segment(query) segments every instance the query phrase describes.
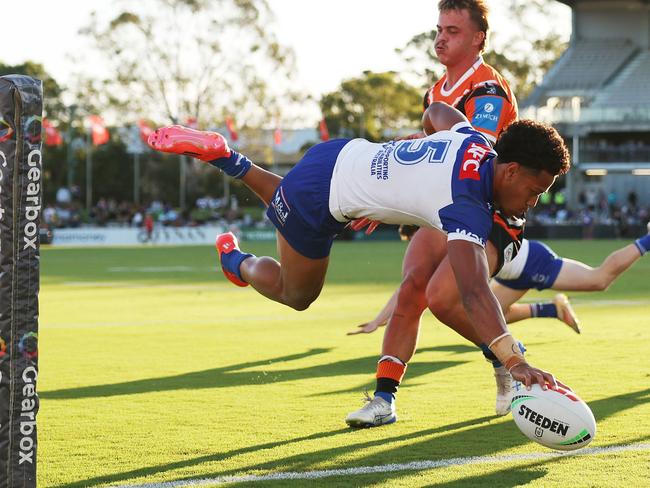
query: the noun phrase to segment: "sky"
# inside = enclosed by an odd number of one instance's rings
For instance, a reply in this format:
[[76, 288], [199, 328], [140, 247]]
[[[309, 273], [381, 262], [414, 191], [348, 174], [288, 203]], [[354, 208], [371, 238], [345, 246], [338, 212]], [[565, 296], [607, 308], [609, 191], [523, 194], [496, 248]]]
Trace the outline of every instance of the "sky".
[[[330, 0], [323, 2], [312, 0], [268, 0], [276, 18], [276, 32], [281, 43], [292, 47], [296, 54], [299, 85], [314, 96], [335, 90], [343, 79], [358, 76], [365, 70], [380, 71], [392, 70], [399, 71], [404, 67], [394, 49], [402, 47], [415, 35], [433, 29], [437, 19], [437, 0]], [[0, 62], [15, 64], [28, 60], [40, 62], [55, 79], [65, 85], [72, 69], [66, 54], [83, 48], [85, 41], [77, 32], [87, 21], [92, 10], [107, 16], [115, 15], [118, 11], [111, 0], [31, 0], [27, 1], [5, 0], [2, 17], [13, 21], [3, 22], [3, 38], [12, 41], [4, 43], [4, 50], [0, 51]], [[490, 20], [494, 31], [501, 25], [508, 25], [507, 13], [502, 11], [499, 0], [487, 0], [493, 12]], [[570, 25], [570, 12], [568, 7], [559, 6], [554, 22], [568, 36]], [[27, 20], [24, 6], [28, 2], [31, 18]]]

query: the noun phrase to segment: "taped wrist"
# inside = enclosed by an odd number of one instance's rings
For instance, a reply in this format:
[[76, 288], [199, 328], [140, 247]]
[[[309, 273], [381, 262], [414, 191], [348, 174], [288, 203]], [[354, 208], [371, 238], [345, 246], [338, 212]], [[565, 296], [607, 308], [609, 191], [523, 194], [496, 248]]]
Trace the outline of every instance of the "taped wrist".
[[504, 333], [493, 340], [488, 346], [497, 358], [509, 371], [516, 365], [525, 362], [524, 356], [519, 346], [510, 333]]

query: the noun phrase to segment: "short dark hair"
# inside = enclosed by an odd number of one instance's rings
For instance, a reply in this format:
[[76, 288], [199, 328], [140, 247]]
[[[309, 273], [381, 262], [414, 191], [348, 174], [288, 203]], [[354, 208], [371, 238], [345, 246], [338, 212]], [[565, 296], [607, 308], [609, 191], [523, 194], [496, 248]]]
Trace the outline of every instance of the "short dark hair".
[[489, 28], [488, 17], [489, 10], [485, 0], [440, 0], [438, 4], [439, 11], [452, 10], [467, 10], [470, 16], [470, 18], [476, 25], [478, 30], [485, 33], [485, 37], [480, 47], [481, 51], [485, 50]]
[[552, 175], [561, 175], [567, 173], [570, 167], [570, 157], [569, 152], [561, 136], [553, 127], [530, 120], [520, 120], [510, 124], [500, 136], [495, 146], [499, 163], [516, 162], [527, 168], [537, 171], [545, 171]]

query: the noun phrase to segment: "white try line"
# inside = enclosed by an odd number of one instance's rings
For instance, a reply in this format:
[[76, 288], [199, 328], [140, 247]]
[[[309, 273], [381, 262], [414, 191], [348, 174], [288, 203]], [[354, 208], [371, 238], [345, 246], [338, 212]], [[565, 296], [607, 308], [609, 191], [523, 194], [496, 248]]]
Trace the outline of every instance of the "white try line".
[[630, 451], [643, 451], [650, 450], [650, 443], [636, 443], [627, 445], [590, 448], [569, 452], [542, 452], [496, 456], [477, 456], [425, 461], [420, 461], [401, 464], [392, 464], [373, 466], [364, 466], [351, 468], [298, 472], [283, 472], [260, 475], [223, 476], [221, 477], [142, 484], [138, 485], [117, 485], [110, 488], [175, 488], [201, 486], [230, 483], [283, 480], [307, 480], [325, 478], [337, 476], [348, 476], [406, 471], [420, 471], [441, 468], [471, 465], [508, 463], [512, 462], [544, 460], [544, 459], [611, 454]]

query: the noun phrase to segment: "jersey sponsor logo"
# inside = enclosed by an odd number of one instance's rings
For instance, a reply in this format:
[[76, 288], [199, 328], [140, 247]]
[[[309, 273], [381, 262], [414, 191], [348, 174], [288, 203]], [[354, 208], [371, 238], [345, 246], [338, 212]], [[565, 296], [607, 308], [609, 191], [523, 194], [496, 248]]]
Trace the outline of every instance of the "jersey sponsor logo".
[[481, 245], [481, 246], [485, 246], [485, 242], [483, 238], [476, 234], [472, 232], [465, 229], [456, 228], [454, 234], [457, 234], [464, 237], [464, 238], [468, 238], [465, 240], [470, 240], [475, 242]]
[[486, 97], [480, 97], [475, 99], [475, 109], [471, 123], [473, 127], [488, 130], [493, 132], [497, 132], [500, 115], [503, 107], [503, 97], [488, 96]]
[[282, 187], [280, 186], [276, 192], [271, 202], [274, 212], [280, 224], [283, 225], [285, 224], [290, 212], [290, 208], [286, 201], [284, 196]]
[[370, 175], [379, 180], [389, 180], [389, 160], [395, 149], [396, 141], [392, 141], [382, 145], [382, 149], [375, 154], [371, 162], [370, 171]]
[[544, 274], [540, 273], [537, 273], [531, 276], [531, 280], [532, 282], [540, 284], [545, 283], [549, 276], [549, 275]]
[[514, 243], [511, 242], [504, 250], [503, 257], [504, 264], [511, 262], [513, 258], [514, 251]]
[[485, 145], [472, 142], [465, 151], [459, 174], [459, 180], [470, 179], [480, 181], [480, 176], [479, 169], [487, 153], [491, 151], [490, 147]]
[[413, 165], [421, 162], [434, 163], [442, 163], [444, 160], [451, 142], [450, 140], [435, 140], [417, 139], [404, 141], [398, 144], [394, 154], [398, 163], [404, 165]]

